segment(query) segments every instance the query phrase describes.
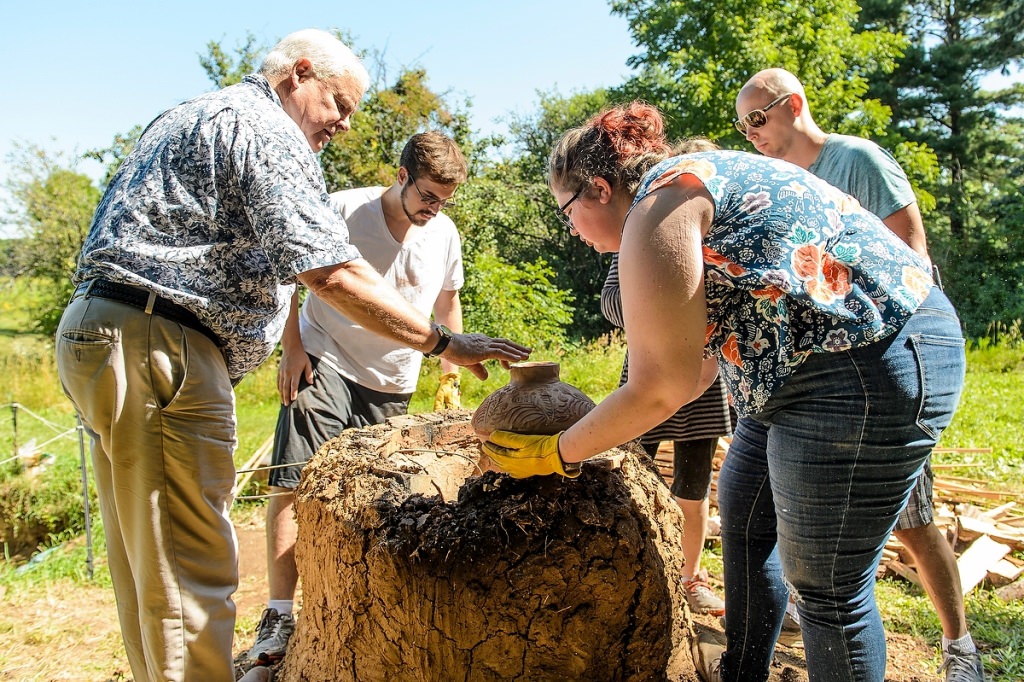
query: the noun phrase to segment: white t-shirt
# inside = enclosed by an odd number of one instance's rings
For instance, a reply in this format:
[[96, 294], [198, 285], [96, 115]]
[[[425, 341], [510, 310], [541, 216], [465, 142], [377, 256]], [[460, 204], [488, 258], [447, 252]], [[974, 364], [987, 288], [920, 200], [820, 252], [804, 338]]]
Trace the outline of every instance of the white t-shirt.
[[[387, 228], [381, 201], [384, 187], [367, 187], [331, 193], [332, 201], [347, 223], [350, 241], [365, 259], [419, 311], [429, 317], [440, 291], [457, 291], [463, 286], [464, 278], [460, 238], [453, 222], [440, 212], [423, 227], [413, 227], [404, 243], [398, 243]], [[365, 387], [387, 393], [413, 393], [416, 387], [422, 358], [421, 353], [370, 331], [353, 322], [311, 293], [302, 306], [299, 319], [301, 339], [305, 350], [333, 368], [343, 376]]]

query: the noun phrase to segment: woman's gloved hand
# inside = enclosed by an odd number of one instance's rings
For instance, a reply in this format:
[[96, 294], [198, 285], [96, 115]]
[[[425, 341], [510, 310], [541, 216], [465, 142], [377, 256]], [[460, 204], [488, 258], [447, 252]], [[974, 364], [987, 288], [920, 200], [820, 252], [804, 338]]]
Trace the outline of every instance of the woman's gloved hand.
[[525, 478], [536, 475], [547, 475], [555, 473], [572, 478], [579, 476], [580, 470], [578, 465], [570, 466], [568, 470], [561, 458], [558, 447], [558, 443], [561, 433], [553, 435], [530, 435], [498, 430], [491, 433], [482, 446], [484, 452], [503, 470], [515, 478]]

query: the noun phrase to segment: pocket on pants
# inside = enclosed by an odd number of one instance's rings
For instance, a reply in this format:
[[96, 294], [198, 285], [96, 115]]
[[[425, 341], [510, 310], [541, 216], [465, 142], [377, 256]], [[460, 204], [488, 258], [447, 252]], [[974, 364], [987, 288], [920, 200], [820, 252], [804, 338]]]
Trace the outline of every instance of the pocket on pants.
[[917, 364], [920, 378], [920, 403], [917, 418], [917, 425], [929, 437], [936, 440], [950, 423], [958, 403], [963, 384], [965, 369], [965, 357], [964, 342], [962, 338], [916, 334], [909, 336], [909, 342]]

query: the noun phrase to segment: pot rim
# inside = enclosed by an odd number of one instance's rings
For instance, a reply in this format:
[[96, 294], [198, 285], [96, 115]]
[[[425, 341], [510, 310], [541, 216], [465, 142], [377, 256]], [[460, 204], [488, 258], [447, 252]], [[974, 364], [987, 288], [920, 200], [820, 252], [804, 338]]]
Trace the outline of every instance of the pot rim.
[[558, 366], [559, 363], [552, 361], [524, 361], [522, 362], [510, 363], [509, 368], [526, 368], [541, 367]]

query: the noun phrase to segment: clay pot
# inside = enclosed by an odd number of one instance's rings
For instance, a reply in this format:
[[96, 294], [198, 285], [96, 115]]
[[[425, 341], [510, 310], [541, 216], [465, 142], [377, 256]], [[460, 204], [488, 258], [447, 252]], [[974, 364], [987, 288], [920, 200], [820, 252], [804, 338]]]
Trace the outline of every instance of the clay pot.
[[472, 429], [481, 440], [486, 440], [492, 431], [503, 430], [527, 434], [550, 435], [564, 430], [579, 420], [595, 407], [595, 403], [577, 388], [559, 380], [559, 364], [555, 362], [523, 362], [510, 365], [510, 379], [507, 385], [493, 392], [482, 401], [472, 417]]

